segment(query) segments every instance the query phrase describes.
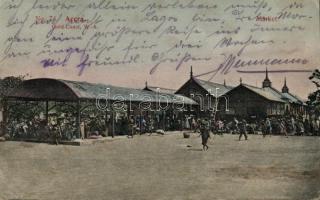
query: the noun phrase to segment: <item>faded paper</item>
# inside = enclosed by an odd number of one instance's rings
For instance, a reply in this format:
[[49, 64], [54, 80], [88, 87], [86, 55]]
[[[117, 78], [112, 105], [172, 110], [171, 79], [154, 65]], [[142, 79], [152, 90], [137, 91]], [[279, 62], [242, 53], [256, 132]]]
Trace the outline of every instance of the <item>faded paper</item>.
[[[287, 105], [292, 103], [287, 98], [285, 102], [266, 95], [261, 88], [263, 80], [269, 78], [279, 97], [284, 83], [289, 87], [293, 99], [298, 100], [305, 119], [309, 117], [304, 103], [296, 95], [304, 100], [317, 89], [309, 78], [312, 72], [320, 66], [320, 12], [318, 0], [130, 0], [0, 0], [0, 78], [23, 75], [25, 79], [47, 78], [80, 81], [72, 84], [75, 91], [87, 82], [141, 89], [147, 86], [158, 86], [176, 91], [194, 77], [234, 87], [244, 83], [257, 90], [257, 96], [263, 96], [267, 110], [284, 112]], [[102, 144], [96, 144], [85, 135], [85, 120], [81, 121], [80, 97], [72, 108], [78, 108], [69, 115], [75, 122], [70, 129], [79, 131], [65, 143], [94, 143], [87, 146], [52, 145], [32, 142], [8, 141], [0, 143], [0, 199], [176, 199], [180, 200], [191, 199], [319, 199], [319, 157], [319, 135], [305, 136], [288, 135], [262, 137], [262, 133], [249, 135], [249, 141], [239, 141], [236, 134], [212, 135], [208, 143], [210, 148], [202, 151], [200, 134], [181, 131], [152, 133], [132, 136], [132, 140], [124, 136], [113, 137], [115, 118], [121, 118], [115, 113], [107, 113], [98, 120], [105, 122], [105, 131], [109, 133]], [[59, 104], [47, 101], [38, 103], [47, 111], [31, 117], [49, 119], [49, 109]], [[12, 121], [21, 126], [21, 133], [29, 121]], [[143, 111], [134, 111], [135, 117], [141, 120]], [[312, 115], [314, 123], [320, 123], [318, 115]], [[185, 116], [182, 112], [182, 120], [191, 119], [194, 115]], [[0, 121], [8, 118], [1, 110]], [[64, 86], [71, 82], [52, 81]], [[94, 115], [86, 117], [91, 121], [99, 118]], [[67, 118], [66, 113], [60, 114], [57, 118]], [[72, 90], [67, 86], [65, 95]], [[13, 102], [17, 107], [25, 104]], [[240, 102], [237, 98], [232, 104]], [[212, 113], [207, 112], [208, 116], [213, 117]], [[189, 135], [189, 139], [182, 138]], [[28, 91], [22, 94], [29, 95]]]
[[[238, 85], [240, 75], [246, 83], [259, 86], [264, 75], [260, 73], [244, 73], [250, 71], [264, 71], [267, 66], [270, 71], [279, 71], [272, 76], [275, 86], [281, 88], [285, 76], [294, 93], [298, 93], [305, 99], [313, 86], [307, 79], [311, 71], [319, 65], [319, 1], [194, 1], [109, 1], [105, 0], [95, 1], [14, 1], [1, 2], [1, 60], [1, 76], [27, 74], [34, 78], [39, 77], [48, 77], [106, 83], [125, 86], [143, 87], [145, 80], [153, 84], [176, 89], [185, 82], [191, 65], [193, 65], [195, 75], [203, 75], [202, 78], [222, 83], [224, 78], [229, 85]], [[232, 66], [219, 67], [222, 63], [226, 64], [230, 59], [241, 62], [245, 61], [242, 67]], [[257, 60], [255, 64], [247, 62]], [[267, 64], [262, 62], [271, 59]]]

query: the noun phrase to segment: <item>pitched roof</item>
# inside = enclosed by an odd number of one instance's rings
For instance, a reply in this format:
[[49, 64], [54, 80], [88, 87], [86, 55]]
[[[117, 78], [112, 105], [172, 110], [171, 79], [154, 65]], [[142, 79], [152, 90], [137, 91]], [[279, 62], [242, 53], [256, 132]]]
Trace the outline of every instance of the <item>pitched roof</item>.
[[[138, 89], [114, 86], [112, 85], [99, 84], [95, 83], [81, 82], [68, 80], [54, 79], [43, 78], [41, 79], [33, 79], [27, 80], [23, 82], [22, 87], [17, 89], [10, 94], [9, 97], [18, 98], [41, 100], [41, 99], [56, 100], [74, 101], [75, 99], [90, 100], [94, 100], [101, 95], [106, 95], [108, 100], [117, 100], [145, 102], [165, 102], [174, 103], [182, 102], [186, 104], [198, 104], [190, 98], [179, 95], [167, 94], [161, 94], [161, 96], [153, 91], [149, 91]], [[118, 98], [121, 96], [121, 99]]]
[[246, 84], [240, 84], [240, 85], [235, 88], [237, 88], [241, 86], [246, 88], [263, 97], [271, 101], [284, 102], [282, 103], [287, 102], [294, 103], [304, 105], [305, 103], [298, 97], [290, 93], [283, 93], [272, 87], [268, 87], [262, 88], [257, 87]]
[[242, 84], [237, 87], [239, 87], [241, 86], [246, 88], [263, 97], [269, 100], [274, 101], [281, 102], [285, 102], [282, 98], [282, 96], [277, 93], [277, 92], [273, 90], [274, 89], [269, 87], [261, 88], [260, 88], [253, 86], [245, 84]]
[[[217, 92], [217, 96], [220, 96], [225, 94], [230, 91], [234, 87], [212, 82], [199, 79], [193, 77], [193, 81], [194, 80], [202, 87], [208, 92], [209, 92], [214, 96], [216, 96], [216, 90]], [[217, 90], [215, 89], [218, 88]]]
[[178, 100], [184, 99], [185, 103], [190, 105], [191, 104], [198, 104], [195, 101], [190, 98], [187, 97], [179, 94], [175, 94], [176, 90], [172, 89], [164, 88], [153, 86], [148, 86], [148, 85], [142, 90], [147, 91], [149, 91], [153, 92], [157, 94], [162, 94], [171, 96], [173, 99]]
[[144, 90], [152, 91], [157, 92], [168, 94], [175, 94], [176, 90], [172, 89], [159, 87], [155, 86], [149, 86], [149, 85], [145, 87]]
[[277, 93], [278, 93], [279, 97], [280, 95], [282, 99], [286, 101], [289, 101], [290, 103], [303, 104], [304, 104], [304, 101], [298, 97], [290, 93], [291, 92], [285, 93], [281, 92], [278, 90], [272, 87], [270, 88]]
[[290, 102], [300, 104], [305, 104], [303, 100], [296, 96], [290, 93], [283, 93], [282, 95], [290, 101]]

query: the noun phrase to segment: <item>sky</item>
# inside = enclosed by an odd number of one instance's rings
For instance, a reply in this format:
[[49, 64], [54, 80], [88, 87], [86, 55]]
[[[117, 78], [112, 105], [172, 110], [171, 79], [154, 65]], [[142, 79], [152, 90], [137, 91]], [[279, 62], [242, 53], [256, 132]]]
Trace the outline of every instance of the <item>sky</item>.
[[[18, 0], [3, 1], [0, 2], [0, 43], [0, 77], [24, 75], [28, 73], [28, 78], [54, 78], [101, 83], [137, 88], [143, 88], [147, 80], [149, 85], [177, 89], [189, 79], [190, 66], [192, 65], [194, 75], [200, 75], [221, 68], [216, 74], [210, 73], [199, 78], [220, 83], [226, 81], [227, 85], [237, 86], [241, 77], [244, 83], [260, 87], [265, 76], [264, 72], [267, 67], [270, 72], [269, 77], [274, 87], [281, 90], [285, 77], [290, 91], [306, 100], [309, 93], [317, 89], [308, 78], [313, 70], [319, 67], [320, 43], [319, 0], [304, 1], [276, 0], [237, 1], [233, 0], [215, 1], [178, 0], [174, 1], [146, 1], [142, 0], [120, 1], [97, 0], [91, 1], [80, 0], [76, 1]], [[222, 67], [226, 67], [229, 56], [235, 59], [233, 64], [239, 60], [248, 62], [269, 60], [268, 64], [245, 65], [241, 67], [233, 66], [227, 71], [222, 71]], [[243, 71], [259, 71], [263, 73], [243, 73]], [[270, 64], [273, 59], [277, 59], [274, 64]], [[299, 74], [291, 70], [300, 70]], [[287, 59], [288, 63], [282, 63]]]

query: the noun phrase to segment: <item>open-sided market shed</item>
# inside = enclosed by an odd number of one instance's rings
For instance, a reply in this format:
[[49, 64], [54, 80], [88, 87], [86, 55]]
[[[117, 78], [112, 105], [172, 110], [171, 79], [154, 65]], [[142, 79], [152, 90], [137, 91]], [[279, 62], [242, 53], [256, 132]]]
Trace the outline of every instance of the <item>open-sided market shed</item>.
[[[102, 84], [56, 79], [41, 78], [39, 79], [32, 79], [24, 81], [21, 86], [8, 95], [8, 96], [11, 101], [26, 102], [44, 102], [45, 106], [44, 113], [44, 117], [48, 122], [49, 111], [55, 107], [61, 105], [69, 105], [73, 110], [76, 116], [75, 115], [76, 138], [82, 138], [85, 136], [81, 134], [81, 112], [85, 109], [89, 107], [105, 112], [106, 116], [109, 112], [113, 112], [113, 104], [117, 103], [117, 105], [125, 105], [128, 113], [134, 112], [138, 105], [139, 106], [149, 104], [151, 110], [157, 109], [161, 109], [167, 106], [171, 109], [175, 106], [179, 108], [190, 108], [197, 105], [197, 103], [191, 99], [180, 95], [159, 93], [138, 89], [128, 88]], [[48, 102], [55, 102], [55, 104], [51, 104]]]

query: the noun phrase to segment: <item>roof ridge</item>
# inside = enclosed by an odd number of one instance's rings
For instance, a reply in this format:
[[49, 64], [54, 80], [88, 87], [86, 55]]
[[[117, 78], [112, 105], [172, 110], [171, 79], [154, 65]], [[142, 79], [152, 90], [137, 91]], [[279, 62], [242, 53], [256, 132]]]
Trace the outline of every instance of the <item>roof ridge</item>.
[[[242, 86], [243, 86], [255, 93], [261, 96], [263, 96], [263, 97], [273, 101], [283, 102], [283, 100], [281, 98], [277, 97], [277, 95], [271, 93], [266, 90], [263, 90], [266, 88], [261, 88], [254, 86], [246, 84], [242, 84], [237, 87]], [[275, 98], [279, 98], [280, 99], [269, 98], [271, 97], [265, 96], [265, 94], [269, 94], [268, 93], [275, 97]], [[264, 93], [262, 94], [260, 94], [256, 91], [254, 90], [257, 89], [262, 92]]]
[[269, 87], [278, 93], [282, 95], [284, 93], [281, 92], [279, 92], [281, 91], [273, 87]]
[[57, 80], [64, 81], [72, 83], [79, 83], [77, 84], [81, 83], [79, 84], [83, 83], [93, 86], [97, 86], [112, 87], [122, 89], [128, 89], [135, 90], [139, 91], [141, 89], [139, 88], [130, 87], [122, 86], [115, 85], [108, 83], [96, 83], [84, 81], [69, 80], [63, 79], [55, 79]]
[[297, 95], [293, 94], [289, 92], [288, 93], [288, 94], [294, 97], [298, 100], [302, 102], [304, 102], [304, 100], [302, 98]]
[[264, 88], [259, 87], [247, 84], [243, 83], [242, 84], [242, 85], [249, 86], [254, 88], [263, 90]]
[[222, 84], [224, 83], [219, 83], [206, 80], [201, 79], [194, 77], [192, 77], [196, 80], [197, 80], [209, 83], [216, 84], [220, 85], [224, 87], [234, 88], [234, 86], [226, 85]]
[[168, 88], [155, 86], [149, 85], [146, 87], [150, 88], [149, 87], [153, 88], [157, 88], [171, 90], [176, 91], [176, 89]]

